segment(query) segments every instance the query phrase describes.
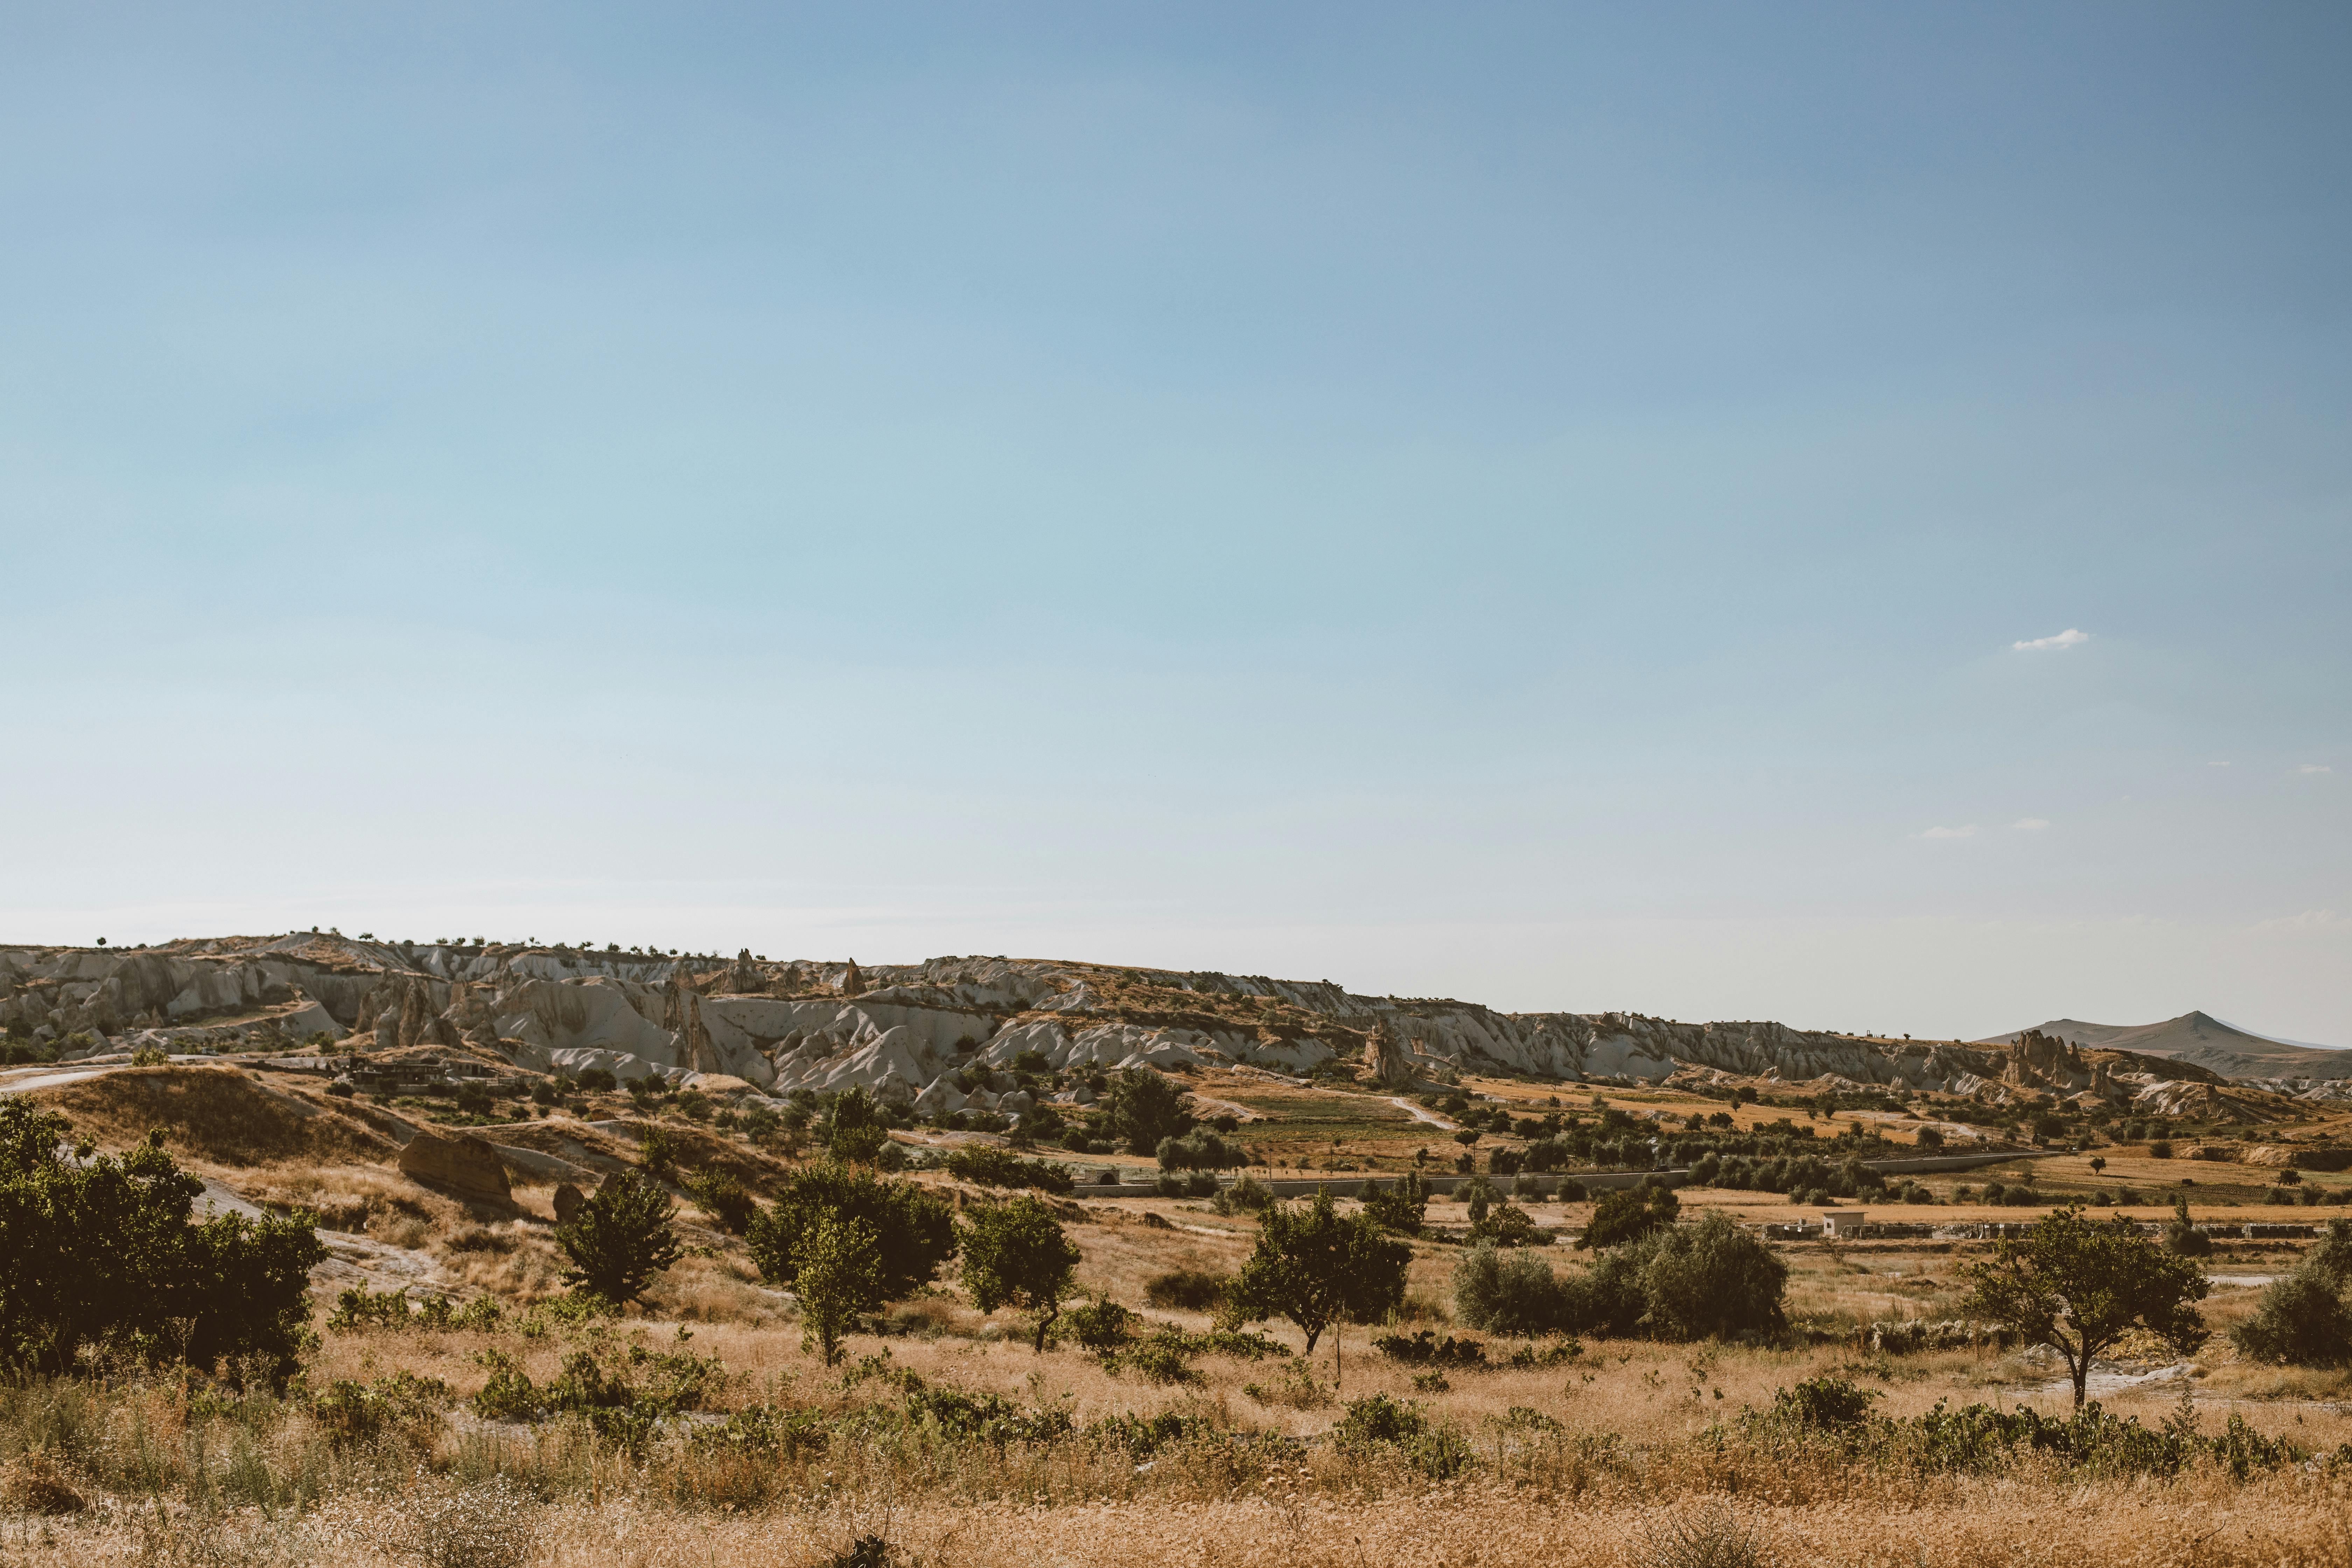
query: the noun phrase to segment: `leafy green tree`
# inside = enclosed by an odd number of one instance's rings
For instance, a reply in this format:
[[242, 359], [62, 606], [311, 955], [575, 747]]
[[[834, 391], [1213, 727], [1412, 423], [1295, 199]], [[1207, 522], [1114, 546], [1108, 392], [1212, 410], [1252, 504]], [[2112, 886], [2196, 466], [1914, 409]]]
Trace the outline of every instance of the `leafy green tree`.
[[673, 1201], [660, 1186], [634, 1172], [623, 1170], [607, 1178], [566, 1223], [556, 1227], [553, 1238], [572, 1264], [564, 1279], [617, 1306], [639, 1298], [656, 1276], [676, 1263], [683, 1253], [671, 1223]]
[[1071, 1292], [1075, 1269], [1083, 1255], [1068, 1239], [1052, 1210], [1035, 1197], [1024, 1197], [976, 1211], [969, 1224], [959, 1228], [962, 1279], [982, 1313], [1008, 1304], [1031, 1313], [1034, 1322], [1034, 1349], [1041, 1353], [1064, 1299]]
[[1141, 1067], [1122, 1069], [1109, 1083], [1103, 1100], [1106, 1127], [1112, 1136], [1124, 1142], [1131, 1154], [1153, 1155], [1162, 1139], [1183, 1137], [1195, 1124], [1191, 1096], [1177, 1083], [1154, 1070]]
[[839, 1215], [858, 1220], [874, 1234], [884, 1300], [898, 1300], [931, 1280], [957, 1248], [952, 1210], [944, 1199], [902, 1180], [885, 1179], [832, 1160], [800, 1169], [785, 1180], [775, 1201], [753, 1218], [745, 1239], [753, 1260], [769, 1284], [790, 1288], [795, 1284], [800, 1245], [824, 1217]]
[[876, 1163], [888, 1141], [888, 1119], [879, 1105], [863, 1087], [853, 1087], [837, 1096], [831, 1106], [827, 1130], [827, 1149], [836, 1160], [851, 1163], [870, 1165]]
[[222, 1361], [281, 1381], [308, 1336], [308, 1273], [325, 1255], [308, 1214], [254, 1221], [228, 1214], [196, 1222], [194, 1206], [204, 1183], [178, 1168], [155, 1135], [120, 1157], [95, 1154], [87, 1145], [67, 1154], [69, 1122], [17, 1097], [0, 1098], [0, 1363], [16, 1371], [52, 1373], [68, 1371], [84, 1344], [103, 1344], [149, 1362], [181, 1359], [205, 1368]]
[[1992, 1258], [1963, 1268], [1973, 1288], [1962, 1309], [1980, 1319], [2010, 1328], [2029, 1342], [2055, 1349], [2067, 1363], [2076, 1406], [2084, 1405], [2091, 1362], [2136, 1328], [2146, 1330], [2180, 1354], [2191, 1353], [2208, 1336], [2202, 1317], [2190, 1303], [2205, 1298], [2210, 1287], [2200, 1266], [2149, 1241], [2124, 1216], [2094, 1224], [2074, 1205], [2046, 1214], [2021, 1237], [1998, 1241]]
[[1675, 1223], [1679, 1212], [1679, 1200], [1671, 1189], [1661, 1186], [1612, 1191], [1601, 1199], [1586, 1229], [1575, 1245], [1580, 1249], [1607, 1248], [1633, 1242]]
[[[1402, 1304], [1411, 1254], [1410, 1245], [1388, 1236], [1365, 1214], [1339, 1217], [1327, 1190], [1304, 1205], [1277, 1205], [1264, 1215], [1255, 1249], [1226, 1293], [1223, 1317], [1232, 1324], [1285, 1317], [1303, 1330], [1310, 1356], [1322, 1331], [1342, 1321], [1374, 1322]], [[1339, 1363], [1335, 1334], [1335, 1378]]]
[[1382, 1229], [1402, 1236], [1418, 1236], [1425, 1223], [1429, 1190], [1417, 1173], [1407, 1173], [1403, 1178], [1384, 1188], [1368, 1182], [1360, 1195], [1364, 1212]]
[[796, 1290], [803, 1322], [803, 1349], [816, 1349], [827, 1367], [841, 1360], [840, 1342], [862, 1316], [877, 1309], [887, 1298], [877, 1233], [862, 1220], [838, 1211], [822, 1214], [798, 1239], [794, 1254]]

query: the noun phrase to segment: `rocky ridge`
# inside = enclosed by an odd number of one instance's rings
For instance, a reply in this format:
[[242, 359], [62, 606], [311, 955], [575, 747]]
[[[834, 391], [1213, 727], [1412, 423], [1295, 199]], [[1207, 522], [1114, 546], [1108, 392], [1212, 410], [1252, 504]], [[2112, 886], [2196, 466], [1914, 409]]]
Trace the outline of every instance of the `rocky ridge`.
[[435, 1046], [493, 1056], [533, 1071], [608, 1069], [618, 1078], [732, 1079], [775, 1095], [859, 1086], [922, 1111], [1019, 1111], [1009, 1069], [1023, 1058], [1052, 1068], [1240, 1065], [1299, 1075], [1342, 1058], [1393, 1089], [1482, 1072], [1568, 1081], [1601, 1078], [1662, 1081], [1679, 1072], [1973, 1095], [1997, 1102], [2067, 1099], [2179, 1110], [2216, 1105], [2225, 1079], [2203, 1068], [2072, 1044], [2032, 1030], [2001, 1046], [1879, 1039], [1752, 1022], [1687, 1024], [1625, 1013], [1501, 1013], [1469, 1002], [1359, 995], [1333, 983], [978, 956], [881, 965], [522, 944], [389, 942], [314, 932], [178, 942], [145, 949], [0, 947], [0, 1029], [61, 1045], [69, 1058], [147, 1045], [171, 1052], [227, 1044], [387, 1050]]

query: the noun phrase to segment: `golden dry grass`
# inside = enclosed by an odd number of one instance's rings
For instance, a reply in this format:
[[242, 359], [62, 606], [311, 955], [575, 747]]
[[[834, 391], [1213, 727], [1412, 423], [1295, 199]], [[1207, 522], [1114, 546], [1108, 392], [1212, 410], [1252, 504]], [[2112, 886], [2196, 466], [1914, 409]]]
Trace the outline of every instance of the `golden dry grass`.
[[[133, 1489], [102, 1487], [11, 1428], [5, 1459], [100, 1505], [76, 1514], [0, 1521], [0, 1563], [419, 1562], [415, 1522], [496, 1469], [536, 1486], [527, 1555], [485, 1566], [821, 1563], [861, 1532], [887, 1532], [907, 1563], [958, 1568], [1029, 1565], [1606, 1564], [1646, 1568], [1643, 1541], [1658, 1521], [1711, 1507], [1735, 1510], [1784, 1565], [2352, 1563], [2352, 1502], [2342, 1470], [2315, 1467], [2234, 1480], [2207, 1466], [2173, 1480], [2098, 1480], [2024, 1460], [1995, 1477], [1926, 1476], [1742, 1450], [1731, 1418], [1806, 1377], [1833, 1372], [1877, 1391], [1880, 1414], [1916, 1416], [1942, 1401], [2067, 1409], [2057, 1368], [2030, 1354], [1974, 1350], [1888, 1358], [1835, 1342], [1784, 1349], [1593, 1341], [1561, 1366], [1451, 1373], [1442, 1388], [1371, 1352], [1364, 1328], [1325, 1338], [1304, 1381], [1277, 1363], [1202, 1356], [1193, 1385], [1154, 1384], [1064, 1346], [1033, 1354], [1010, 1311], [983, 1317], [948, 1281], [887, 1310], [888, 1333], [853, 1335], [850, 1357], [881, 1354], [930, 1384], [1066, 1412], [1079, 1425], [1125, 1415], [1198, 1415], [1223, 1431], [1298, 1439], [1295, 1458], [1235, 1463], [1167, 1452], [1146, 1463], [1092, 1447], [929, 1448], [848, 1441], [752, 1475], [583, 1450], [576, 1428], [487, 1428], [463, 1413], [496, 1349], [544, 1385], [582, 1345], [691, 1348], [729, 1369], [709, 1402], [719, 1411], [771, 1401], [838, 1415], [892, 1394], [873, 1381], [854, 1386], [803, 1350], [791, 1302], [760, 1281], [742, 1245], [681, 1209], [689, 1254], [624, 1321], [578, 1330], [327, 1333], [309, 1363], [311, 1387], [408, 1373], [446, 1381], [461, 1404], [453, 1422], [382, 1456], [332, 1451], [297, 1405], [237, 1436], [163, 1385], [124, 1396], [104, 1440], [142, 1439], [227, 1483], [245, 1442], [265, 1465], [312, 1476], [302, 1501], [244, 1511], [182, 1482], [158, 1488], [175, 1522], [160, 1525]], [[522, 1306], [557, 1288], [546, 1187], [520, 1186], [513, 1214], [478, 1212], [404, 1181], [363, 1143], [343, 1149], [277, 1100], [209, 1084], [179, 1098], [193, 1153], [258, 1202], [306, 1206], [434, 1258], [446, 1279]], [[2105, 1394], [2107, 1408], [2155, 1426], [2191, 1388], [2209, 1432], [2229, 1415], [2318, 1454], [2352, 1442], [2352, 1374], [2247, 1365], [2219, 1334], [2179, 1377]], [[1083, 1190], [1057, 1205], [1084, 1255], [1079, 1284], [1139, 1307], [1150, 1278], [1173, 1268], [1229, 1272], [1253, 1247], [1255, 1225], [1180, 1200], [1088, 1200]], [[1973, 1243], [1789, 1245], [1793, 1313], [1831, 1332], [1881, 1319], [1953, 1316]], [[1465, 1476], [1436, 1483], [1400, 1461], [1354, 1458], [1328, 1438], [1345, 1402], [1375, 1393], [1416, 1403], [1480, 1457]], [[635, 1136], [550, 1118], [492, 1134], [581, 1163], [631, 1160]], [[2182, 1168], [2111, 1151], [2102, 1177], [2072, 1155], [2038, 1163], [2037, 1185], [2154, 1184], [2139, 1167]], [[671, 1122], [691, 1163], [725, 1163], [761, 1184], [783, 1167], [739, 1142]], [[117, 1089], [76, 1102], [103, 1142], [138, 1137], [150, 1089]], [[1459, 1248], [1416, 1241], [1409, 1285], [1423, 1311], [1442, 1319]], [[1683, 1201], [1754, 1222], [1809, 1215], [1773, 1194], [1696, 1190]], [[2212, 1260], [2221, 1273], [2284, 1273], [2304, 1248], [2235, 1243]], [[1525, 1411], [1559, 1425], [1540, 1466], [1513, 1447]], [[2025, 1219], [2033, 1210], [1937, 1205], [1887, 1217]], [[2252, 1310], [2254, 1290], [2218, 1289], [2207, 1308], [2218, 1329]], [[1579, 1226], [1590, 1205], [1535, 1205], [1540, 1224]], [[2215, 1210], [2215, 1218], [2315, 1218], [2327, 1211]], [[919, 1179], [967, 1204], [983, 1195], [929, 1173]], [[1150, 1319], [1205, 1329], [1202, 1314], [1153, 1310]], [[1543, 1255], [1558, 1269], [1583, 1264], [1565, 1247]], [[1459, 1226], [1459, 1207], [1437, 1204], [1432, 1220]], [[1295, 1349], [1302, 1337], [1278, 1322], [1265, 1331]], [[1647, 1091], [1611, 1094], [1632, 1110]]]

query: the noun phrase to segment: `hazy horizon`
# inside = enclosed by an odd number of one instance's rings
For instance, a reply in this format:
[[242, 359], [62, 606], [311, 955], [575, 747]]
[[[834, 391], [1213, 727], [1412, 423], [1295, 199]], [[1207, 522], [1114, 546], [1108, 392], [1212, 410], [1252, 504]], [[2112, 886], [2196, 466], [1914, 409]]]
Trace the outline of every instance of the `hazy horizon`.
[[0, 79], [11, 245], [0, 248], [0, 652], [13, 700], [0, 736], [0, 941], [124, 942], [319, 926], [911, 960], [985, 952], [1336, 980], [1361, 992], [1969, 1039], [2054, 1017], [2143, 1024], [2200, 1009], [2275, 1038], [2352, 1042], [2351, 340], [2346, 317], [2352, 15], [2294, 5], [1797, 6], [783, 9], [415, 5], [394, 12], [104, 5], [16, 9]]

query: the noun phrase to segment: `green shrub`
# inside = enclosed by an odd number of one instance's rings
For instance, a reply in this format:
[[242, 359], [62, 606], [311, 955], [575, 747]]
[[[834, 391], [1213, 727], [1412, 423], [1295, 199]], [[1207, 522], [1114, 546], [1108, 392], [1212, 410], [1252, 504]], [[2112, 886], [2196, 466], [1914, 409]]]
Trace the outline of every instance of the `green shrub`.
[[1469, 1250], [1457, 1264], [1454, 1279], [1455, 1309], [1463, 1323], [1475, 1330], [1531, 1338], [1558, 1331], [1566, 1319], [1566, 1300], [1560, 1283], [1548, 1265], [1527, 1251], [1500, 1249], [1492, 1242], [1482, 1242]]
[[1374, 1348], [1387, 1358], [1409, 1364], [1466, 1368], [1486, 1366], [1485, 1348], [1481, 1341], [1448, 1336], [1440, 1340], [1433, 1330], [1422, 1330], [1410, 1336], [1391, 1332], [1374, 1341]]
[[1580, 1249], [1605, 1249], [1634, 1241], [1675, 1222], [1680, 1202], [1670, 1188], [1654, 1186], [1612, 1191], [1601, 1198], [1586, 1230], [1575, 1245]]
[[1249, 1163], [1244, 1152], [1213, 1131], [1196, 1128], [1181, 1137], [1162, 1138], [1154, 1150], [1160, 1168], [1169, 1171], [1218, 1171], [1239, 1167]]
[[71, 1129], [66, 1120], [13, 1096], [0, 1100], [0, 1363], [23, 1371], [57, 1373], [70, 1367], [82, 1345], [96, 1342], [152, 1363], [180, 1358], [203, 1368], [223, 1362], [275, 1381], [289, 1373], [307, 1335], [309, 1271], [326, 1256], [308, 1214], [255, 1221], [226, 1214], [197, 1224], [192, 1215], [204, 1183], [178, 1168], [154, 1135], [124, 1155], [71, 1158], [61, 1145]]
[[1783, 1301], [1789, 1268], [1770, 1248], [1717, 1210], [1694, 1226], [1675, 1226], [1653, 1233], [1640, 1273], [1650, 1330], [1659, 1337], [1680, 1340], [1777, 1333], [1787, 1328]]
[[1820, 1431], [1840, 1430], [1859, 1425], [1870, 1415], [1870, 1406], [1881, 1395], [1830, 1373], [1800, 1382], [1794, 1388], [1777, 1389], [1771, 1416], [1779, 1423], [1806, 1430]]
[[1167, 1385], [1196, 1385], [1206, 1382], [1204, 1377], [1189, 1364], [1194, 1351], [1190, 1336], [1172, 1329], [1164, 1329], [1126, 1349], [1116, 1358], [1118, 1370], [1131, 1370], [1151, 1383]]
[[698, 1206], [730, 1234], [740, 1236], [748, 1230], [757, 1210], [752, 1196], [734, 1173], [714, 1168], [706, 1170], [686, 1182], [686, 1189]]
[[1530, 1215], [1516, 1205], [1506, 1203], [1474, 1222], [1467, 1234], [1467, 1239], [1474, 1243], [1489, 1242], [1499, 1247], [1547, 1247], [1552, 1244], [1553, 1237], [1539, 1229]]
[[826, 1160], [797, 1171], [785, 1179], [775, 1201], [755, 1216], [745, 1237], [753, 1260], [769, 1284], [790, 1288], [796, 1278], [795, 1249], [800, 1239], [824, 1215], [837, 1213], [859, 1219], [876, 1235], [884, 1300], [898, 1300], [931, 1280], [957, 1248], [953, 1213], [946, 1200], [902, 1180], [888, 1180]]
[[1113, 1356], [1135, 1337], [1141, 1317], [1107, 1296], [1098, 1293], [1089, 1303], [1071, 1310], [1064, 1318], [1065, 1331], [1090, 1353], [1099, 1356]]
[[996, 1145], [971, 1144], [953, 1149], [946, 1157], [945, 1166], [951, 1175], [980, 1184], [1003, 1189], [1034, 1189], [1057, 1194], [1071, 1192], [1075, 1182], [1065, 1168], [1050, 1162], [1023, 1158]]
[[1229, 1217], [1262, 1213], [1276, 1202], [1271, 1189], [1246, 1175], [1228, 1186], [1221, 1187], [1211, 1198], [1213, 1211]]
[[2343, 1299], [2342, 1283], [2335, 1272], [2314, 1258], [2264, 1289], [2252, 1316], [2231, 1331], [2231, 1340], [2240, 1352], [2255, 1361], [2315, 1367], [2340, 1366], [2352, 1360], [2352, 1313]]
[[655, 1276], [667, 1269], [683, 1255], [671, 1223], [672, 1200], [659, 1186], [625, 1169], [608, 1177], [566, 1223], [556, 1227], [553, 1238], [571, 1262], [564, 1279], [614, 1303], [622, 1305], [641, 1296]]

